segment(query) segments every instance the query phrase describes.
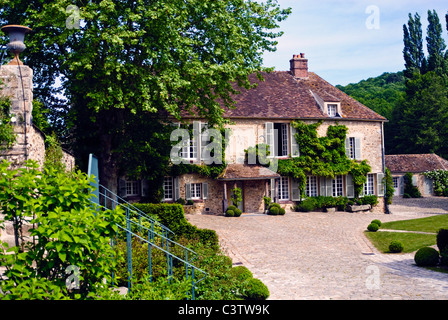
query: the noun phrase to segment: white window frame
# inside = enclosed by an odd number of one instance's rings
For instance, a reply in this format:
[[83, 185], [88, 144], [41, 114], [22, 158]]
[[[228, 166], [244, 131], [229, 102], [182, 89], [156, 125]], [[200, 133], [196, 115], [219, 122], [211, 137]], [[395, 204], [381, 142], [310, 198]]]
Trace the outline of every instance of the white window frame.
[[306, 186], [305, 191], [306, 196], [309, 197], [316, 197], [318, 196], [318, 192], [317, 177], [315, 176], [307, 176]]
[[356, 159], [355, 143], [356, 143], [355, 137], [350, 137], [348, 138], [349, 150], [349, 159]]
[[289, 200], [289, 178], [287, 177], [280, 177], [278, 184], [278, 197], [279, 201], [284, 201]]
[[288, 124], [284, 123], [282, 123], [281, 126], [281, 130], [282, 148], [282, 152], [281, 157], [288, 156], [289, 146], [289, 135]]
[[375, 193], [375, 186], [374, 179], [375, 175], [373, 174], [367, 174], [367, 180], [365, 184], [364, 185], [364, 195], [374, 195]]
[[393, 186], [395, 190], [399, 189], [400, 185], [400, 177], [396, 176], [394, 176], [393, 178], [392, 176], [393, 182]]
[[126, 196], [137, 196], [139, 195], [139, 191], [138, 184], [139, 186], [139, 181], [135, 180], [126, 180]]
[[337, 175], [332, 181], [332, 196], [335, 197], [343, 196], [344, 189], [343, 186], [343, 178], [341, 175]]
[[202, 183], [191, 183], [190, 186], [190, 190], [191, 200], [198, 200], [202, 198]]
[[327, 104], [327, 112], [330, 117], [336, 117], [338, 113], [338, 105], [336, 104]]
[[[163, 187], [164, 193], [164, 201], [170, 201], [174, 200], [174, 197], [175, 193], [173, 177], [164, 177]], [[167, 193], [171, 193], [171, 197], [167, 197]]]

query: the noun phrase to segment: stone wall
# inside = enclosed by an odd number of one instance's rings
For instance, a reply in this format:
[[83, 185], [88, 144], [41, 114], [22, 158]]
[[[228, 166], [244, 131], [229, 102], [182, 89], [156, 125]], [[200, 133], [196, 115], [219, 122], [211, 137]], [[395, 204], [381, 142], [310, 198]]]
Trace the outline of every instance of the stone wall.
[[[3, 84], [1, 88], [0, 95], [9, 98], [11, 102], [11, 108], [10, 113], [15, 135], [16, 133], [16, 142], [10, 149], [3, 151], [0, 155], [0, 159], [5, 159], [11, 162], [13, 168], [20, 167], [25, 160], [31, 159], [37, 161], [41, 167], [45, 159], [45, 135], [36, 127], [32, 125], [33, 93], [33, 74], [32, 69], [24, 65], [2, 65], [0, 71], [0, 79]], [[64, 150], [63, 161], [69, 170], [74, 169], [74, 157], [69, 153]]]

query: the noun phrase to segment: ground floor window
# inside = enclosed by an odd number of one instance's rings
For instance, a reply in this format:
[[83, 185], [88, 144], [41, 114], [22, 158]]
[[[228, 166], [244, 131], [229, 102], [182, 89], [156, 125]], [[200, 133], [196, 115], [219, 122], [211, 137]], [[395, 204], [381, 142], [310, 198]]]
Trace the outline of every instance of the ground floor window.
[[318, 195], [317, 188], [317, 177], [313, 176], [307, 176], [307, 179], [305, 192], [307, 197], [315, 197]]
[[191, 199], [201, 199], [201, 188], [202, 184], [200, 183], [193, 183], [190, 185]]
[[279, 200], [289, 200], [289, 178], [287, 177], [281, 177], [279, 181], [278, 190], [278, 196]]
[[164, 190], [164, 200], [173, 200], [174, 196], [173, 183], [173, 178], [171, 177], [165, 177], [164, 180], [163, 188]]
[[394, 189], [398, 189], [399, 187], [399, 179], [401, 178], [397, 177], [393, 177], [393, 185]]
[[335, 177], [332, 182], [332, 193], [333, 197], [343, 196], [343, 179], [341, 175]]
[[139, 194], [138, 185], [138, 181], [126, 181], [126, 196], [135, 196]]
[[364, 186], [364, 194], [367, 195], [372, 195], [375, 193], [374, 186], [374, 175], [372, 174], [368, 174], [367, 177], [367, 181]]

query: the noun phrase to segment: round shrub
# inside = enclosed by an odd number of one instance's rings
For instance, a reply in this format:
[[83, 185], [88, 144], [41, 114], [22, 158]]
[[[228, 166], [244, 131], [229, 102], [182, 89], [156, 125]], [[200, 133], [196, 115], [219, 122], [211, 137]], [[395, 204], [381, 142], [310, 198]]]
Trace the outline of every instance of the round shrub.
[[375, 232], [379, 229], [379, 226], [375, 223], [370, 223], [367, 228], [368, 231]]
[[270, 210], [269, 208], [269, 213], [272, 215], [278, 215], [279, 211], [280, 208], [279, 208], [275, 206], [271, 206]]
[[231, 205], [226, 209], [229, 210], [235, 211], [235, 209], [238, 209], [233, 205]]
[[280, 208], [279, 211], [278, 215], [279, 214], [280, 215], [284, 215], [286, 212], [287, 211], [283, 208]]
[[252, 273], [247, 267], [243, 266], [235, 266], [237, 267], [233, 267], [230, 271], [231, 275], [233, 275], [238, 281], [243, 282], [252, 278], [253, 278], [253, 274]]
[[229, 210], [229, 208], [226, 212], [226, 216], [229, 217], [234, 217], [234, 211], [233, 210]]
[[260, 280], [255, 278], [252, 278], [244, 282], [243, 296], [245, 299], [250, 300], [264, 300], [268, 298], [270, 294], [268, 289], [266, 285]]
[[242, 212], [240, 209], [236, 208], [237, 209], [233, 210], [234, 212], [234, 216], [237, 217], [241, 216]]
[[403, 244], [399, 241], [394, 240], [393, 242], [392, 240], [389, 246], [389, 251], [393, 253], [398, 253], [402, 252], [404, 248]]
[[418, 250], [415, 255], [414, 258], [415, 263], [419, 266], [434, 266], [438, 264], [439, 260], [439, 254], [437, 250], [433, 248], [429, 247], [423, 247]]
[[374, 223], [377, 224], [380, 228], [382, 224], [380, 220], [376, 219], [374, 220], [372, 220], [371, 223]]
[[280, 208], [280, 205], [277, 203], [273, 203], [269, 206], [272, 207], [276, 207]]

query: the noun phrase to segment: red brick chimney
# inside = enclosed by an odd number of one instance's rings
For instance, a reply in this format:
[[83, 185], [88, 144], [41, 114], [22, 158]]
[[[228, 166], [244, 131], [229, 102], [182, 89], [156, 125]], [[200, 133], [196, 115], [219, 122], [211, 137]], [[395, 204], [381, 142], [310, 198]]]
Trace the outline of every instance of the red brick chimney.
[[298, 54], [300, 55], [293, 55], [293, 57], [290, 61], [290, 71], [293, 76], [297, 78], [307, 78], [308, 76], [308, 59], [305, 59], [305, 54], [303, 53]]

